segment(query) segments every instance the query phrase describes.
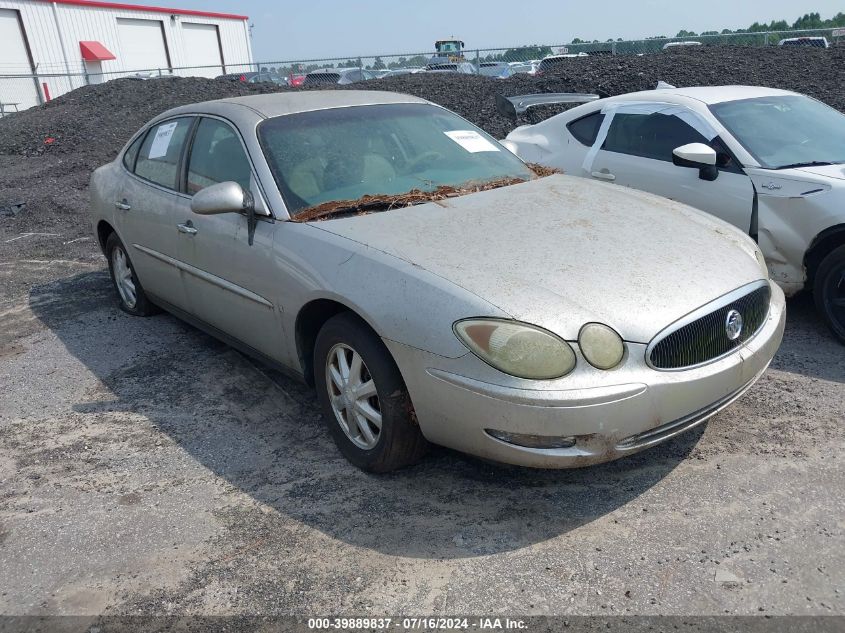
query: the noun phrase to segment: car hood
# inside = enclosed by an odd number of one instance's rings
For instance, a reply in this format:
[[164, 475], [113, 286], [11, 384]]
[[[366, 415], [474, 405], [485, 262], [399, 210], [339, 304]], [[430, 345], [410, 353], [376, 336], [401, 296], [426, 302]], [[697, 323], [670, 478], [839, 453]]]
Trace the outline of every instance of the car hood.
[[803, 167], [794, 169], [796, 172], [837, 179], [845, 180], [845, 165], [841, 164], [836, 164], [834, 165], [824, 165]]
[[582, 324], [596, 320], [612, 326], [628, 341], [644, 343], [669, 324], [697, 308], [745, 284], [763, 277], [754, 255], [754, 243], [731, 226], [667, 199], [619, 187], [567, 176], [556, 175], [516, 185], [402, 209], [313, 223], [319, 228], [389, 254], [446, 279], [481, 298], [516, 319], [545, 327], [568, 340], [575, 340]]

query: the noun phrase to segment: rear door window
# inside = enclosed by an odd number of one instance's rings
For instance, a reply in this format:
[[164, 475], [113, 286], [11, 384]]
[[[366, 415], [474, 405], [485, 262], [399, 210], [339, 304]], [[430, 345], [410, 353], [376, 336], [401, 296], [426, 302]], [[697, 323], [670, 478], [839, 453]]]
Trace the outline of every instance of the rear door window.
[[175, 190], [179, 190], [179, 164], [187, 135], [194, 117], [184, 117], [163, 122], [150, 129], [141, 145], [135, 165], [135, 175], [167, 188]]
[[595, 143], [599, 130], [604, 119], [604, 115], [601, 111], [597, 111], [569, 123], [567, 127], [570, 133], [581, 143], [588, 146], [592, 146]]
[[142, 142], [145, 136], [141, 135], [129, 147], [124, 154], [123, 161], [124, 166], [130, 171], [134, 171], [136, 159]]

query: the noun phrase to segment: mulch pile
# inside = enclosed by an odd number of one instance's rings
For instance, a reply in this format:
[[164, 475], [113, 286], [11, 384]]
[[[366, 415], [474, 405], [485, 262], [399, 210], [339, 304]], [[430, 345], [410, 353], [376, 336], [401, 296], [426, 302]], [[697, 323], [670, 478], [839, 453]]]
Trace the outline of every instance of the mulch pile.
[[[91, 170], [112, 159], [130, 136], [150, 118], [171, 107], [211, 99], [279, 91], [273, 84], [253, 84], [197, 78], [167, 78], [142, 81], [122, 79], [80, 88], [43, 105], [0, 119], [0, 209], [0, 229], [23, 232], [31, 225], [62, 224], [70, 231], [69, 223], [80, 224], [79, 234], [88, 230], [83, 201]], [[501, 139], [514, 127], [514, 122], [500, 115], [495, 109], [495, 94], [512, 95], [549, 92], [592, 92], [605, 96], [653, 88], [659, 79], [677, 86], [744, 84], [785, 88], [811, 95], [845, 112], [845, 45], [826, 49], [800, 49], [725, 47], [688, 48], [652, 55], [576, 58], [541, 77], [518, 75], [505, 81], [469, 75], [435, 74], [406, 75], [341, 87], [345, 89], [389, 90], [423, 97], [449, 108]], [[551, 106], [533, 109], [521, 124], [544, 118], [563, 109]], [[11, 205], [26, 204], [24, 211], [13, 213]], [[45, 178], [25, 178], [29, 174], [45, 174]]]

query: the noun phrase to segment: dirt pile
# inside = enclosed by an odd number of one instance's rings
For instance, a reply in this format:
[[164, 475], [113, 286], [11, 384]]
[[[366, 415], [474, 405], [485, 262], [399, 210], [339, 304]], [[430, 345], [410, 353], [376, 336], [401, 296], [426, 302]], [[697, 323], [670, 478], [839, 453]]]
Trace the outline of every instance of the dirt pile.
[[[845, 110], [845, 93], [841, 88], [845, 74], [845, 46], [825, 49], [802, 49], [723, 47], [676, 49], [663, 54], [575, 58], [540, 77], [518, 75], [506, 80], [444, 73], [408, 75], [339, 87], [345, 89], [387, 90], [420, 96], [453, 110], [497, 137], [504, 137], [515, 125], [495, 110], [495, 95], [559, 92], [593, 92], [605, 97], [654, 87], [659, 79], [677, 86], [745, 84], [791, 89], [813, 96], [841, 110]], [[91, 158], [100, 163], [110, 160], [133, 132], [155, 115], [171, 107], [205, 100], [286, 90], [269, 84], [253, 84], [196, 78], [165, 78], [144, 81], [124, 79], [78, 89], [46, 104], [0, 120], [0, 154], [35, 155], [50, 153], [73, 153], [80, 159]], [[536, 110], [540, 118], [554, 110]]]
[[[130, 136], [153, 116], [178, 105], [221, 98], [279, 91], [274, 85], [191, 78], [165, 78], [142, 81], [125, 79], [84, 87], [64, 95], [47, 104], [0, 119], [0, 210], [0, 237], [13, 238], [26, 231], [39, 231], [74, 238], [90, 234], [86, 216], [87, 183], [92, 169], [112, 159]], [[725, 47], [700, 47], [643, 56], [619, 56], [575, 58], [540, 77], [520, 75], [504, 80], [457, 74], [421, 74], [401, 76], [340, 87], [344, 89], [386, 90], [417, 95], [451, 109], [500, 139], [516, 125], [495, 110], [495, 96], [555, 92], [592, 92], [605, 96], [653, 88], [659, 79], [677, 86], [735, 84], [763, 85], [805, 92], [845, 112], [845, 47], [796, 49]], [[536, 108], [520, 124], [547, 117], [563, 108]]]

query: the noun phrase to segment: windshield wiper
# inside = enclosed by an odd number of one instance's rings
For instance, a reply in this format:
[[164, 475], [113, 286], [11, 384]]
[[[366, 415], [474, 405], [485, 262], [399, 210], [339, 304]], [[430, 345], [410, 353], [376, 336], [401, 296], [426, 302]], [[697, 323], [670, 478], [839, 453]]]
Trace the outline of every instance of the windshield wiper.
[[330, 201], [306, 208], [295, 216], [293, 220], [299, 222], [307, 222], [319, 219], [325, 219], [332, 216], [355, 214], [360, 215], [372, 212], [389, 210], [442, 200], [463, 195], [511, 185], [526, 182], [526, 179], [517, 177], [504, 177], [493, 181], [483, 182], [471, 181], [456, 186], [442, 185], [430, 191], [415, 189], [402, 194], [390, 195], [384, 194], [366, 195], [357, 200], [348, 200]]
[[801, 162], [779, 166], [774, 169], [782, 169], [795, 168], [815, 166], [826, 166], [833, 165], [841, 163], [826, 161], [809, 161], [805, 162]]

